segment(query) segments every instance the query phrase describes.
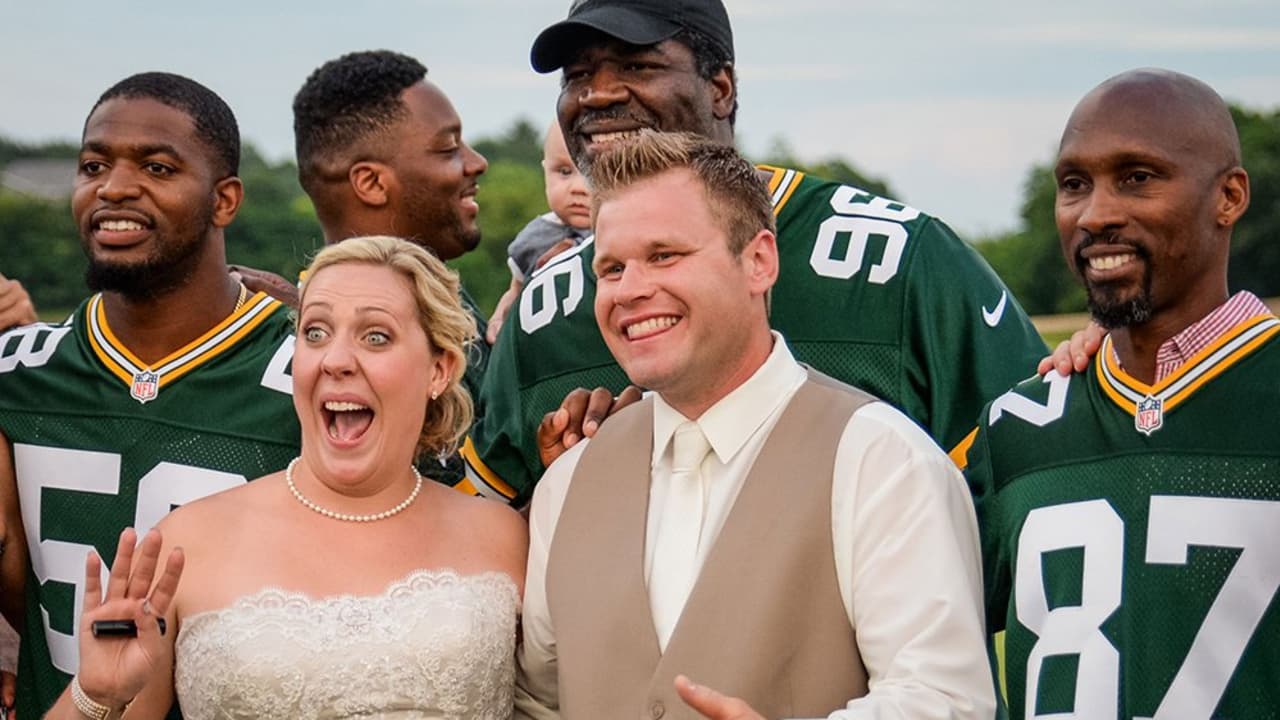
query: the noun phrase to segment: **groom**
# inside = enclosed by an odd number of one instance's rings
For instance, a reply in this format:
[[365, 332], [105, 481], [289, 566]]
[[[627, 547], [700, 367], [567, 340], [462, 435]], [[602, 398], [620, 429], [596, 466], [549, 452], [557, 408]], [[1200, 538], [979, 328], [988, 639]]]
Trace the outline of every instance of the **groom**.
[[770, 199], [754, 168], [730, 147], [692, 136], [648, 133], [603, 153], [594, 166], [596, 317], [603, 338], [632, 381], [655, 394], [611, 419], [591, 441], [574, 447], [550, 467], [534, 494], [516, 716], [581, 718], [628, 717], [991, 717], [995, 700], [984, 648], [977, 529], [966, 488], [950, 461], [908, 418], [881, 401], [801, 366], [768, 323], [768, 294], [778, 275], [778, 254]]

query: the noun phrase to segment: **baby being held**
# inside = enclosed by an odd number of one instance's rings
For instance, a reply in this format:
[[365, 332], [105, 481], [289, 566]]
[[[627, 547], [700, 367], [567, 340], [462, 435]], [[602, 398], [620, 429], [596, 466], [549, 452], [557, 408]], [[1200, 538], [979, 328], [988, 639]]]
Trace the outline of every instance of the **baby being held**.
[[546, 197], [550, 211], [531, 220], [508, 246], [508, 265], [512, 274], [511, 284], [499, 301], [489, 321], [486, 337], [491, 344], [495, 341], [508, 311], [517, 298], [527, 278], [554, 256], [577, 245], [590, 235], [590, 194], [585, 180], [574, 164], [569, 154], [559, 124], [552, 122], [546, 135], [543, 148], [543, 165]]

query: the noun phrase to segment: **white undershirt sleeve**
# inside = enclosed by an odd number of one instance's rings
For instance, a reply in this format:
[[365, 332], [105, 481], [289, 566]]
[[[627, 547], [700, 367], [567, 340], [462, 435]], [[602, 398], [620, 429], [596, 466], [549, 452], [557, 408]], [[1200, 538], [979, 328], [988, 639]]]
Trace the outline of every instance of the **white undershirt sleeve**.
[[994, 688], [984, 640], [980, 547], [974, 508], [962, 476], [942, 451], [909, 419], [883, 402], [860, 408], [846, 427], [837, 451], [833, 489], [833, 539], [839, 586], [869, 677], [869, 693], [828, 717], [838, 720], [875, 719], [988, 718], [994, 717]]

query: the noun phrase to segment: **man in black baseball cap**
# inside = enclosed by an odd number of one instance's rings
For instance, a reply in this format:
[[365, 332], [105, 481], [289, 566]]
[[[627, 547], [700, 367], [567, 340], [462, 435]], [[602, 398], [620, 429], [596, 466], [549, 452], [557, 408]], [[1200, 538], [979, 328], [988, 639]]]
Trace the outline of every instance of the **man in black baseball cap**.
[[674, 37], [683, 30], [695, 31], [719, 46], [729, 61], [733, 61], [733, 38], [728, 16], [720, 0], [578, 0], [572, 6], [566, 19], [549, 27], [538, 36], [533, 45], [531, 55], [532, 66], [537, 72], [546, 73], [562, 68], [590, 36], [591, 31], [604, 33], [632, 45], [651, 45]]
[[732, 145], [737, 106], [737, 77], [734, 68], [733, 38], [728, 16], [721, 0], [578, 0], [570, 9], [568, 17], [542, 31], [532, 46], [531, 63], [541, 73], [563, 68], [564, 81], [557, 109], [569, 152], [580, 169], [588, 168], [598, 149], [642, 129], [693, 132]]

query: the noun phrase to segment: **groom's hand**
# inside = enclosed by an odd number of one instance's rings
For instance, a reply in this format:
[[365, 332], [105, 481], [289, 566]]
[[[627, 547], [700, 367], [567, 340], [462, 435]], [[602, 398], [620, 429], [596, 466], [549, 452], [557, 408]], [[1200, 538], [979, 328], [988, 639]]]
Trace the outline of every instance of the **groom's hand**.
[[676, 690], [683, 701], [701, 715], [712, 720], [765, 720], [743, 700], [726, 696], [710, 688], [696, 685], [683, 675], [678, 675], [675, 679]]

